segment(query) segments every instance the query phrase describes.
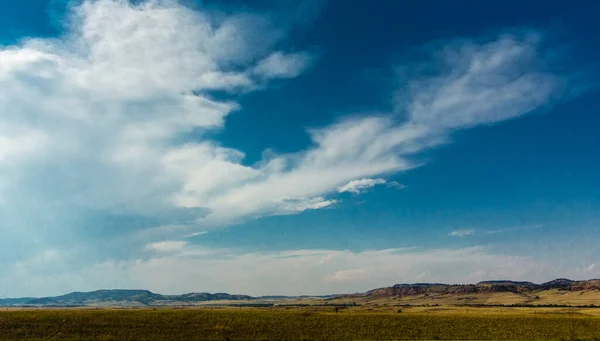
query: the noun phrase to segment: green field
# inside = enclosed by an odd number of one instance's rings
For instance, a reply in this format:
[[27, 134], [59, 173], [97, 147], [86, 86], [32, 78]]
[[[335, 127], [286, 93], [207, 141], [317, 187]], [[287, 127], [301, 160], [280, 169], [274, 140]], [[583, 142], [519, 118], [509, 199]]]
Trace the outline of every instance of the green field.
[[579, 313], [569, 313], [549, 310], [530, 311], [520, 310], [488, 311], [484, 309], [452, 310], [401, 312], [352, 310], [332, 311], [315, 311], [294, 309], [273, 311], [269, 309], [190, 309], [124, 310], [25, 310], [0, 312], [0, 340], [203, 340], [253, 340], [257, 339], [280, 340], [359, 340], [435, 339], [504, 340], [600, 340], [600, 317]]

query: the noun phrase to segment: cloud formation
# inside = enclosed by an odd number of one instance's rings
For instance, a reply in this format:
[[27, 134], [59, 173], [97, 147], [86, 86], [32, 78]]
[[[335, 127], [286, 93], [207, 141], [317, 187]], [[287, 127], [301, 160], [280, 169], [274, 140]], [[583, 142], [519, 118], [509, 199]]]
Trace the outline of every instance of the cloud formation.
[[[84, 1], [73, 10], [63, 37], [26, 40], [17, 45], [0, 47], [0, 108], [0, 152], [0, 257], [10, 262], [21, 259], [27, 254], [92, 240], [102, 231], [129, 236], [133, 230], [152, 230], [165, 241], [259, 217], [290, 214], [337, 205], [336, 192], [357, 192], [385, 182], [384, 177], [421, 166], [412, 156], [448, 141], [454, 131], [518, 117], [550, 103], [559, 93], [562, 77], [544, 66], [544, 53], [538, 40], [526, 35], [506, 35], [483, 42], [464, 42], [450, 46], [440, 56], [443, 66], [404, 78], [394, 113], [348, 116], [326, 126], [309, 129], [311, 145], [296, 153], [273, 155], [252, 166], [244, 163], [245, 152], [222, 145], [207, 133], [226, 128], [226, 117], [241, 106], [235, 99], [246, 92], [264, 90], [269, 80], [296, 77], [310, 68], [315, 58], [305, 51], [282, 51], [287, 31], [261, 15], [240, 13], [214, 15], [211, 11], [192, 10], [173, 1], [143, 1], [133, 4], [124, 0]], [[133, 248], [141, 253], [151, 241], [155, 251], [168, 251], [186, 246], [180, 243], [143, 240]], [[101, 223], [108, 216], [148, 218], [144, 223]], [[333, 278], [346, 278], [344, 273]]]
[[299, 53], [285, 54], [279, 51], [277, 51], [269, 55], [259, 62], [253, 71], [257, 75], [268, 79], [283, 78], [294, 78], [300, 74], [311, 64], [312, 56], [307, 53]]
[[454, 230], [456, 231], [452, 231], [449, 235], [455, 237], [462, 237], [472, 235], [475, 233], [475, 230]]
[[475, 235], [492, 235], [502, 233], [521, 231], [541, 229], [547, 226], [543, 224], [539, 224], [537, 225], [529, 226], [513, 227], [500, 229], [488, 230], [463, 229], [453, 231], [448, 235], [455, 237], [461, 237]]
[[147, 249], [152, 251], [163, 252], [169, 252], [180, 251], [184, 249], [187, 243], [188, 242], [182, 241], [163, 241], [161, 242], [151, 243], [147, 245], [146, 246]]
[[[112, 212], [151, 215], [171, 209], [204, 209], [206, 213], [197, 217], [199, 224], [210, 226], [224, 225], [259, 216], [292, 213], [329, 206], [336, 201], [325, 197], [336, 191], [355, 193], [386, 180], [368, 178], [418, 167], [410, 155], [444, 142], [453, 130], [501, 121], [527, 113], [546, 103], [560, 81], [557, 76], [534, 67], [537, 60], [536, 42], [526, 37], [508, 36], [486, 43], [463, 46], [447, 61], [450, 71], [410, 80], [405, 103], [398, 103], [398, 110], [406, 112], [408, 121], [398, 121], [387, 115], [352, 117], [329, 126], [310, 130], [313, 146], [299, 153], [275, 156], [255, 166], [243, 165], [244, 153], [224, 146], [199, 134], [195, 139], [177, 143], [177, 139], [184, 134], [222, 128], [227, 115], [239, 107], [234, 101], [216, 100], [210, 96], [211, 91], [239, 92], [255, 89], [259, 78], [290, 78], [305, 70], [311, 59], [306, 52], [289, 53], [277, 50], [277, 42], [285, 37], [264, 18], [247, 14], [213, 18], [210, 14], [191, 10], [172, 2], [148, 1], [133, 5], [125, 1], [102, 0], [84, 3], [75, 9], [69, 32], [59, 39], [35, 39], [1, 50], [0, 82], [5, 90], [0, 97], [1, 106], [11, 109], [1, 114], [0, 196], [18, 195], [47, 196], [75, 205]], [[38, 169], [45, 169], [41, 184]]]
[[351, 181], [345, 185], [338, 188], [339, 193], [349, 192], [355, 194], [359, 194], [364, 191], [377, 185], [384, 184], [387, 182], [383, 179], [371, 179], [363, 178], [363, 179]]
[[396, 181], [390, 181], [392, 182], [388, 182], [386, 186], [389, 188], [394, 188], [398, 190], [405, 189], [407, 186]]

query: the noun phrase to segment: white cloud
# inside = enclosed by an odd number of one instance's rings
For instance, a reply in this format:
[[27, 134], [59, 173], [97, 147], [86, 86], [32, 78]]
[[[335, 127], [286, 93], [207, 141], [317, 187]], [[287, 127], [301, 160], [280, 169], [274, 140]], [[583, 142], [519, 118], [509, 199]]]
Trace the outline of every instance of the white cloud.
[[338, 188], [339, 193], [349, 192], [355, 194], [359, 194], [364, 191], [377, 185], [384, 184], [387, 182], [383, 179], [371, 179], [363, 178], [363, 179], [351, 181], [345, 185]]
[[407, 186], [396, 181], [390, 181], [392, 182], [388, 182], [387, 185], [388, 188], [394, 188], [399, 190], [404, 189], [407, 187]]
[[368, 274], [368, 269], [349, 269], [345, 270], [336, 271], [330, 274], [326, 274], [323, 279], [327, 282], [355, 282], [364, 279]]
[[259, 76], [270, 79], [275, 78], [292, 78], [297, 76], [303, 72], [310, 64], [312, 60], [312, 56], [307, 53], [291, 53], [287, 54], [280, 51], [272, 53], [259, 62], [254, 69], [254, 73]]
[[[243, 14], [214, 18], [208, 13], [193, 11], [173, 2], [150, 1], [135, 5], [115, 0], [84, 2], [76, 9], [70, 32], [60, 39], [31, 40], [1, 50], [0, 84], [4, 90], [0, 95], [0, 106], [11, 109], [0, 114], [0, 183], [3, 198], [9, 195], [50, 196], [63, 202], [112, 212], [154, 215], [177, 208], [204, 208], [208, 214], [197, 217], [203, 229], [267, 215], [294, 213], [331, 206], [337, 200], [326, 197], [338, 191], [355, 193], [385, 181], [374, 177], [414, 168], [420, 165], [410, 160], [410, 155], [444, 142], [453, 130], [498, 121], [527, 113], [546, 102], [559, 82], [559, 77], [535, 67], [537, 42], [518, 36], [509, 36], [484, 44], [465, 44], [448, 63], [447, 71], [431, 76], [415, 76], [397, 110], [407, 112], [408, 121], [398, 122], [390, 114], [348, 118], [329, 126], [309, 130], [313, 146], [297, 153], [277, 155], [254, 166], [243, 165], [244, 151], [227, 148], [206, 137], [181, 144], [172, 142], [192, 130], [202, 131], [223, 127], [226, 116], [238, 108], [238, 103], [214, 99], [209, 96], [210, 90], [238, 91], [256, 88], [256, 73], [269, 78], [295, 76], [306, 67], [311, 57], [303, 52], [270, 51], [285, 35], [261, 17]], [[40, 175], [35, 169], [44, 169], [43, 185], [38, 187]]]
[[320, 196], [315, 198], [307, 199], [298, 199], [290, 200], [286, 201], [286, 205], [282, 206], [282, 214], [291, 213], [291, 214], [307, 210], [311, 210], [324, 208], [332, 205], [336, 203], [336, 200], [326, 200]]
[[472, 235], [475, 233], [475, 230], [456, 230], [454, 231], [453, 231], [449, 234], [450, 236], [459, 237], [467, 236]]
[[[85, 1], [75, 9], [69, 32], [59, 39], [36, 39], [0, 49], [0, 104], [6, 108], [0, 115], [0, 197], [17, 194], [30, 187], [29, 195], [38, 196], [42, 190], [51, 193], [58, 200], [95, 209], [150, 215], [178, 206], [187, 207], [198, 205], [210, 206], [209, 197], [221, 190], [234, 187], [261, 176], [261, 171], [240, 165], [244, 155], [241, 151], [221, 147], [216, 142], [206, 139], [182, 145], [173, 144], [173, 140], [192, 130], [200, 131], [222, 127], [225, 116], [239, 107], [235, 102], [214, 100], [207, 93], [211, 90], [238, 91], [255, 87], [254, 70], [267, 61], [280, 61], [279, 76], [291, 77], [300, 72], [300, 62], [311, 57], [302, 51], [291, 55], [281, 51], [268, 54], [272, 46], [282, 38], [282, 32], [260, 16], [244, 14], [212, 17], [208, 12], [193, 11], [173, 2], [145, 1], [135, 5], [119, 0]], [[44, 169], [44, 189], [32, 188], [32, 178], [39, 178], [34, 169]], [[178, 193], [195, 193], [206, 200], [193, 200]], [[265, 59], [253, 64], [265, 54]]]
[[[103, 232], [115, 234], [131, 232], [120, 226], [95, 226], [101, 232], [93, 231], [81, 211], [166, 218], [156, 230], [146, 230], [148, 237], [135, 250], [158, 240], [169, 240], [258, 217], [331, 207], [338, 202], [332, 196], [342, 188], [354, 193], [390, 174], [420, 166], [410, 156], [448, 141], [453, 131], [516, 117], [548, 103], [561, 81], [559, 76], [540, 68], [544, 57], [538, 49], [538, 42], [522, 36], [506, 36], [492, 42], [461, 44], [443, 69], [404, 80], [408, 86], [395, 110], [407, 115], [386, 114], [354, 116], [308, 131], [313, 144], [296, 153], [277, 155], [251, 166], [244, 164], [244, 152], [221, 145], [205, 132], [224, 128], [227, 115], [240, 108], [238, 102], [212, 97], [214, 89], [226, 95], [264, 88], [265, 78], [290, 78], [305, 70], [313, 59], [305, 53], [280, 51], [287, 33], [261, 16], [245, 14], [213, 15], [207, 11], [193, 11], [172, 1], [144, 1], [134, 4], [120, 0], [85, 1], [74, 10], [67, 33], [55, 39], [29, 39], [17, 45], [0, 47], [0, 123], [0, 213], [3, 219], [0, 231], [0, 257], [24, 257], [24, 253], [52, 247], [60, 235], [65, 243], [85, 243], [90, 234]], [[141, 269], [184, 269], [187, 263], [176, 264], [168, 257], [139, 262], [140, 276], [152, 276]], [[182, 243], [153, 244], [155, 250], [186, 248]], [[365, 268], [360, 266], [315, 273], [320, 277], [340, 271]], [[189, 259], [190, 265], [220, 266], [219, 263], [198, 264]], [[119, 265], [104, 271], [118, 272], [126, 265]], [[195, 139], [181, 141], [193, 131]], [[305, 291], [318, 290], [307, 282]], [[294, 287], [293, 277], [283, 288]], [[270, 258], [254, 255], [253, 261]], [[303, 263], [289, 264], [301, 270]], [[209, 276], [193, 273], [185, 276]]]
[[596, 268], [596, 264], [595, 263], [591, 263], [586, 267], [582, 268], [578, 267], [576, 267], [575, 271], [581, 274], [581, 275], [588, 276], [591, 274], [596, 273], [598, 272]]
[[538, 225], [529, 226], [513, 227], [500, 229], [492, 230], [488, 230], [483, 233], [487, 234], [494, 234], [510, 232], [528, 230], [533, 230], [540, 229], [546, 227], [546, 225], [542, 224], [536, 224]]
[[147, 245], [146, 244], [146, 249], [154, 251], [161, 252], [171, 253], [181, 251], [184, 249], [187, 244], [187, 242], [183, 241], [163, 241], [161, 242], [151, 243]]
[[204, 231], [200, 232], [197, 232], [189, 234], [183, 237], [186, 238], [190, 238], [199, 236], [204, 235], [208, 233], [208, 231]]
[[517, 231], [532, 230], [540, 229], [546, 226], [542, 224], [537, 224], [539, 225], [528, 226], [514, 227], [506, 228], [491, 230], [484, 230], [464, 229], [452, 231], [449, 235], [456, 237], [460, 237], [472, 235], [476, 234], [479, 235], [483, 234], [490, 235], [502, 233], [513, 232]]
[[544, 70], [541, 52], [538, 48], [541, 39], [536, 33], [517, 37], [510, 35], [501, 36], [498, 40], [483, 44], [461, 42], [447, 45], [438, 56], [440, 63], [449, 71], [438, 76], [424, 79], [416, 79], [409, 82], [409, 93], [399, 97], [399, 108], [406, 108], [412, 122], [440, 130], [468, 128], [473, 126], [492, 123], [517, 117], [536, 109], [549, 101], [551, 95], [556, 93], [562, 80]]

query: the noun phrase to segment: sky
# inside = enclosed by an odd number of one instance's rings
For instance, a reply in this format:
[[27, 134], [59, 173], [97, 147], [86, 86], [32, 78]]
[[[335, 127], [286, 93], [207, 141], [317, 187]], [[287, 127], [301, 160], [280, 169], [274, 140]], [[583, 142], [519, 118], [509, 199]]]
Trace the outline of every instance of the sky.
[[501, 279], [543, 282], [556, 278], [587, 279], [600, 277], [600, 258], [596, 241], [600, 238], [599, 68], [600, 36], [596, 34], [598, 5], [593, 1], [474, 1], [190, 0], [0, 0], [0, 297], [43, 296], [101, 289], [148, 289], [159, 293], [222, 292], [256, 295], [309, 295], [359, 292], [400, 283], [428, 282], [465, 283]]

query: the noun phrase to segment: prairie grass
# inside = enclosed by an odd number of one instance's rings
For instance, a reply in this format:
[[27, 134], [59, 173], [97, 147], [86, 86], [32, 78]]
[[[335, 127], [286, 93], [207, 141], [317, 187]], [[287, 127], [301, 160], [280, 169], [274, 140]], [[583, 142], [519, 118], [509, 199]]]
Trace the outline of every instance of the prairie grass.
[[343, 310], [338, 313], [326, 311], [302, 311], [298, 309], [273, 310], [265, 309], [162, 309], [108, 310], [25, 310], [0, 312], [0, 340], [226, 340], [397, 340], [401, 339], [438, 340], [600, 340], [600, 317], [581, 314], [559, 314], [548, 311], [534, 314], [521, 311], [502, 313], [486, 312], [482, 309], [472, 309], [467, 312], [458, 310], [453, 313], [366, 311]]

